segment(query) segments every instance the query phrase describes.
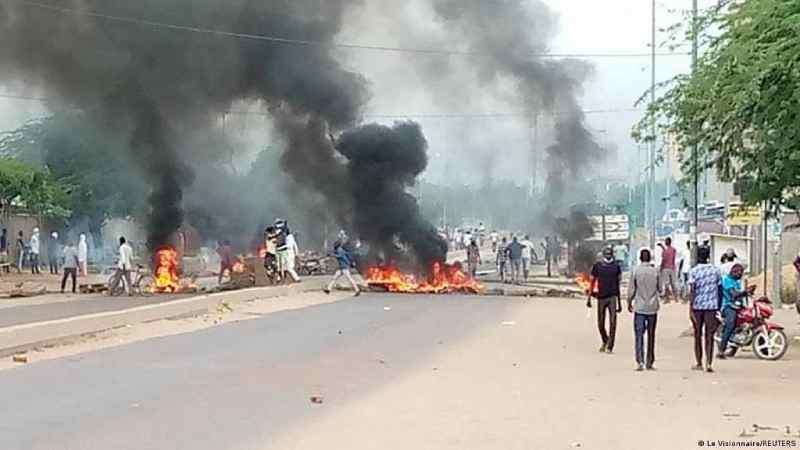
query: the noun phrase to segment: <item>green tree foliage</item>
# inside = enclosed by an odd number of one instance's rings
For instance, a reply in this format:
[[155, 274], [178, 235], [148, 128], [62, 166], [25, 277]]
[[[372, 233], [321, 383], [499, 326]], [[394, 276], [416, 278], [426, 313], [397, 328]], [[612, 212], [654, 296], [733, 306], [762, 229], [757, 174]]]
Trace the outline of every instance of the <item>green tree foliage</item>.
[[56, 180], [51, 174], [46, 171], [24, 162], [8, 158], [0, 158], [0, 201], [6, 211], [11, 207], [17, 207], [29, 210], [43, 217], [55, 219], [62, 219], [70, 216], [68, 194], [71, 187]]
[[[681, 75], [665, 84], [666, 91], [649, 110], [648, 115], [634, 128], [633, 137], [643, 142], [651, 140], [650, 123], [656, 121], [662, 134], [676, 139], [682, 150], [682, 169], [688, 174], [715, 166], [722, 181], [752, 180], [743, 193], [744, 201], [751, 204], [771, 200], [775, 206], [793, 201], [800, 183], [800, 3], [796, 0], [741, 0], [726, 2], [706, 12], [698, 21], [699, 38], [705, 47], [694, 75]], [[696, 159], [690, 150], [696, 146], [698, 150]]]
[[55, 182], [72, 187], [66, 194], [66, 201], [75, 218], [87, 218], [91, 231], [98, 231], [106, 219], [113, 217], [125, 217], [144, 213], [147, 190], [141, 179], [131, 168], [131, 163], [127, 158], [128, 153], [121, 148], [125, 138], [112, 130], [99, 130], [84, 118], [84, 114], [72, 112], [56, 114], [44, 119], [33, 121], [18, 129], [0, 136], [0, 154], [8, 155], [20, 160], [40, 165], [49, 173]]

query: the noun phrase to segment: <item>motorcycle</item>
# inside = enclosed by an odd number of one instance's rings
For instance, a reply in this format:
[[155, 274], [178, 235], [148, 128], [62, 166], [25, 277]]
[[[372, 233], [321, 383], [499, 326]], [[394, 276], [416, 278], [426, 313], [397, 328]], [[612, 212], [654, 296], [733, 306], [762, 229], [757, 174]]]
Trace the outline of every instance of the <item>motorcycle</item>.
[[[725, 352], [725, 357], [734, 357], [740, 348], [751, 346], [753, 352], [759, 359], [768, 360], [777, 360], [783, 357], [788, 349], [788, 340], [783, 326], [768, 320], [775, 313], [771, 302], [766, 296], [754, 301], [752, 305], [740, 308], [737, 312], [736, 328]], [[721, 340], [722, 326], [714, 336], [718, 344]]]

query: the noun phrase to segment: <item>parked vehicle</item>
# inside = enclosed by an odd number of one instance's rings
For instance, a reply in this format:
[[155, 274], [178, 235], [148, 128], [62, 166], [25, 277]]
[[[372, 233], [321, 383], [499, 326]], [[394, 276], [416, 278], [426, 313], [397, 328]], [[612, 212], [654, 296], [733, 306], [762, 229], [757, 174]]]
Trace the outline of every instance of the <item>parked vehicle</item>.
[[[749, 306], [741, 308], [737, 313], [736, 328], [730, 343], [725, 351], [725, 355], [731, 357], [735, 355], [740, 348], [751, 346], [753, 352], [758, 358], [766, 360], [778, 360], [784, 356], [788, 348], [789, 342], [782, 326], [768, 319], [775, 313], [771, 302], [767, 297], [762, 297]], [[722, 329], [717, 332], [716, 341], [720, 342]]]

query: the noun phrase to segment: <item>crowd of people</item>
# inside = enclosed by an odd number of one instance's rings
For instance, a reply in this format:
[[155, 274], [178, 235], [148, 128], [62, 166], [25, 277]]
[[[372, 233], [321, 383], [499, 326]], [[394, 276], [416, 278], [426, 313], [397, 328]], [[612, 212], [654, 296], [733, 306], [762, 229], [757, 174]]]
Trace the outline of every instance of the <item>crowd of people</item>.
[[[654, 252], [649, 248], [640, 249], [637, 264], [631, 273], [627, 296], [627, 309], [634, 317], [636, 371], [655, 370], [655, 350], [657, 322], [660, 305], [678, 299], [678, 273], [686, 273], [683, 301], [688, 304], [688, 315], [693, 327], [695, 364], [691, 368], [700, 371], [713, 372], [714, 351], [719, 359], [725, 359], [726, 350], [735, 330], [737, 310], [745, 306], [748, 297], [754, 293], [754, 287], [743, 288], [742, 282], [744, 267], [733, 251], [726, 252], [718, 266], [712, 263], [710, 246], [704, 245], [697, 247], [697, 264], [691, 267], [688, 257], [678, 258], [676, 249], [672, 247], [671, 239], [667, 238], [664, 242], [659, 261], [654, 261]], [[611, 247], [606, 247], [602, 253], [602, 259], [593, 266], [591, 273], [591, 288], [587, 306], [592, 308], [592, 298], [597, 302], [597, 324], [601, 342], [600, 352], [612, 353], [614, 349], [618, 314], [622, 312], [622, 295], [621, 286], [623, 269]], [[714, 336], [720, 324], [723, 328], [719, 346], [715, 349]]]
[[0, 263], [5, 273], [9, 273], [13, 266], [19, 274], [28, 269], [32, 275], [40, 275], [45, 264], [50, 275], [59, 275], [63, 273], [61, 292], [63, 292], [68, 278], [73, 278], [73, 292], [75, 292], [75, 279], [79, 276], [88, 276], [88, 262], [89, 250], [85, 233], [80, 233], [77, 244], [72, 238], [62, 238], [58, 231], [53, 231], [44, 242], [39, 227], [33, 227], [28, 238], [23, 230], [19, 231], [13, 244], [9, 242], [8, 229], [3, 227], [0, 237]]

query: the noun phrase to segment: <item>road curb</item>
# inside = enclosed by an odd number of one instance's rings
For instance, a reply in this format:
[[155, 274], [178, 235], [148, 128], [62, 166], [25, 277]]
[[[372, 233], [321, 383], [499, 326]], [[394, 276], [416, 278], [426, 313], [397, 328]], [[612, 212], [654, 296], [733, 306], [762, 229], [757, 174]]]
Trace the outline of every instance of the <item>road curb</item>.
[[223, 303], [234, 304], [264, 299], [283, 297], [321, 290], [323, 284], [309, 280], [303, 283], [287, 286], [255, 288], [209, 294], [162, 303], [135, 307], [128, 309], [78, 316], [62, 319], [17, 325], [0, 329], [0, 357], [4, 357], [20, 352], [47, 345], [54, 345], [78, 336], [145, 322], [198, 315], [215, 310]]

